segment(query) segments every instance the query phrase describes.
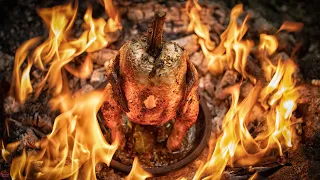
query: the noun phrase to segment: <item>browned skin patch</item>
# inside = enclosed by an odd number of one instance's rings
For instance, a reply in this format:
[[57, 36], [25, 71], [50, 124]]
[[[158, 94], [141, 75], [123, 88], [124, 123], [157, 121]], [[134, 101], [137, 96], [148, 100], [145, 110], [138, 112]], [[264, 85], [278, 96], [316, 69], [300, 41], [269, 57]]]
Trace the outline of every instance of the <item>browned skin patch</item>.
[[111, 84], [108, 84], [106, 87], [105, 92], [106, 90], [105, 97], [105, 101], [101, 107], [101, 111], [105, 120], [105, 123], [110, 130], [111, 130], [111, 135], [112, 141], [116, 140], [117, 137], [120, 143], [120, 148], [123, 148], [125, 144], [126, 140], [124, 135], [122, 131], [122, 124], [123, 124], [121, 115], [122, 113], [121, 109], [119, 108], [118, 103], [113, 99], [115, 99]]
[[[154, 62], [147, 61], [143, 59], [138, 59], [137, 50], [143, 51], [144, 46], [143, 41], [140, 49], [134, 50], [133, 45], [141, 42], [131, 42], [124, 45], [120, 50], [120, 56], [115, 57], [112, 61], [107, 72], [108, 79], [111, 84], [106, 88], [114, 95], [106, 97], [106, 102], [102, 110], [103, 114], [106, 119], [106, 124], [112, 131], [113, 140], [117, 136], [124, 137], [122, 130], [120, 126], [122, 122], [120, 113], [124, 112], [130, 120], [136, 123], [146, 125], [160, 125], [172, 119], [176, 120], [172, 133], [167, 142], [167, 146], [170, 151], [180, 149], [182, 140], [186, 132], [195, 122], [197, 118], [199, 109], [199, 99], [197, 94], [198, 80], [198, 75], [196, 69], [189, 60], [186, 52], [180, 51], [172, 57], [163, 57], [163, 61], [167, 61], [163, 69], [157, 70], [154, 77], [149, 76], [150, 71], [144, 69], [154, 65]], [[145, 99], [150, 95], [154, 95], [157, 99], [155, 108], [150, 109], [146, 108], [144, 104]], [[169, 43], [164, 46], [165, 54], [169, 50], [165, 48], [170, 47], [179, 48]], [[120, 143], [124, 144], [126, 140], [121, 140]]]
[[197, 93], [198, 83], [198, 75], [196, 70], [193, 64], [187, 58], [187, 69], [186, 82], [184, 92], [185, 93], [180, 105], [179, 110], [177, 113], [176, 120], [173, 130], [170, 135], [167, 142], [167, 148], [171, 151], [180, 149], [182, 144], [182, 140], [188, 129], [194, 124], [197, 119], [199, 110], [199, 97]]
[[120, 73], [120, 69], [119, 65], [120, 59], [120, 55], [118, 54], [113, 58], [112, 58], [109, 66], [107, 70], [107, 78], [109, 82], [112, 86], [112, 88], [116, 102], [120, 105], [120, 107], [124, 112], [128, 112], [129, 110], [128, 106], [127, 101], [122, 90]]

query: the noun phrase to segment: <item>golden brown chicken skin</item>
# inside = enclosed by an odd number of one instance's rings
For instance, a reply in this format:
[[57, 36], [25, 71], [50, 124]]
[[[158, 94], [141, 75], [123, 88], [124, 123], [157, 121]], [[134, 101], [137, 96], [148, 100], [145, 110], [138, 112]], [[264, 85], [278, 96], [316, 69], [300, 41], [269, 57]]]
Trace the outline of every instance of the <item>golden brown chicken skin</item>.
[[167, 141], [167, 148], [171, 151], [180, 149], [182, 140], [187, 130], [194, 124], [197, 119], [199, 108], [199, 101], [197, 93], [198, 81], [198, 75], [196, 69], [189, 60], [186, 52], [175, 43], [161, 41], [161, 48], [156, 55], [150, 51], [150, 38], [143, 36], [142, 38], [131, 41], [122, 46], [117, 56], [112, 59], [107, 71], [107, 78], [110, 84], [107, 85], [107, 93], [105, 101], [101, 109], [107, 125], [111, 130], [111, 134], [113, 141], [118, 135], [122, 148], [125, 143], [125, 138], [121, 127], [122, 123], [121, 114], [125, 113], [130, 120], [136, 123], [144, 125], [161, 125], [171, 120], [175, 120], [174, 128]]

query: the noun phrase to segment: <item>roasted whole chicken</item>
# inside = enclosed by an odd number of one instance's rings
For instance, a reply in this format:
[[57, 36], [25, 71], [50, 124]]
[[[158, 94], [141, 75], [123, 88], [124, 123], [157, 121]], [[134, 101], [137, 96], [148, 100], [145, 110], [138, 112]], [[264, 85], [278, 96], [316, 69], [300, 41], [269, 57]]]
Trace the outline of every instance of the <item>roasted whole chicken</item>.
[[163, 42], [162, 37], [163, 25], [165, 17], [165, 12], [157, 11], [151, 28], [148, 29], [147, 35], [129, 42], [122, 46], [117, 56], [112, 59], [107, 70], [107, 78], [109, 83], [106, 87], [106, 97], [101, 109], [103, 115], [107, 126], [110, 128], [112, 140], [118, 139], [120, 143], [120, 147], [124, 147], [126, 140], [122, 128], [122, 114], [125, 113], [130, 120], [135, 123], [145, 125], [161, 125], [171, 120], [175, 120], [173, 129], [167, 141], [167, 146], [168, 150], [173, 151], [179, 150], [182, 144], [182, 140], [188, 129], [194, 124], [197, 119], [199, 108], [199, 98], [197, 93], [198, 81], [198, 74], [193, 64], [189, 61], [187, 53], [180, 47], [176, 44], [171, 42]]

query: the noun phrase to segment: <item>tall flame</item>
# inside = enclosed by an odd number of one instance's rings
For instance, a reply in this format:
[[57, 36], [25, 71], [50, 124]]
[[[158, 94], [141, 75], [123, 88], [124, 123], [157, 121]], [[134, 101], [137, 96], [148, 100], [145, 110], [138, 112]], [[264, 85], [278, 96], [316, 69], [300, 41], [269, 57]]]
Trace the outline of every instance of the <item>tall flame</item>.
[[[271, 91], [267, 91], [268, 87], [272, 86], [272, 81], [264, 88], [258, 83], [247, 97], [239, 103], [240, 85], [233, 86], [229, 90], [232, 96], [232, 103], [229, 110], [225, 116], [223, 122], [223, 131], [215, 143], [214, 151], [210, 156], [210, 160], [203, 166], [199, 168], [194, 178], [195, 179], [199, 179], [206, 174], [210, 174], [206, 178], [215, 179], [219, 179], [224, 169], [228, 165], [232, 166], [235, 162], [237, 165], [246, 166], [253, 165], [261, 161], [263, 157], [278, 149], [279, 155], [283, 156], [283, 148], [287, 148], [292, 147], [292, 138], [291, 123], [290, 119], [292, 114], [296, 107], [296, 101], [299, 96], [297, 87], [294, 87], [294, 81], [291, 79], [294, 72], [295, 66], [292, 60], [288, 59], [283, 63], [279, 63], [279, 71], [285, 71], [279, 74], [283, 74], [277, 87]], [[267, 101], [270, 106], [265, 112], [267, 129], [255, 137], [251, 135], [247, 127], [248, 124], [254, 120], [248, 117], [259, 98], [263, 101]], [[274, 73], [273, 79], [278, 79], [278, 73]]]
[[[12, 81], [11, 94], [23, 103], [34, 90], [30, 80], [30, 71], [36, 67], [43, 71], [44, 77], [38, 85], [35, 92], [37, 97], [46, 84], [54, 96], [50, 101], [53, 110], [58, 110], [62, 113], [56, 118], [52, 131], [47, 137], [36, 143], [38, 151], [30, 153], [24, 150], [21, 156], [14, 159], [11, 165], [10, 175], [15, 179], [60, 179], [71, 178], [96, 179], [95, 172], [95, 165], [100, 162], [109, 165], [113, 155], [118, 147], [118, 139], [111, 144], [105, 140], [99, 126], [96, 115], [104, 99], [105, 91], [95, 91], [75, 97], [68, 91], [66, 72], [80, 78], [87, 78], [91, 73], [93, 68], [91, 60], [88, 56], [80, 67], [75, 67], [70, 64], [75, 58], [84, 52], [90, 52], [98, 50], [110, 44], [108, 34], [121, 29], [120, 18], [111, 1], [102, 0], [109, 17], [107, 23], [103, 18], [97, 19], [92, 18], [92, 7], [87, 8], [84, 18], [84, 31], [78, 39], [69, 35], [77, 14], [77, 3], [38, 10], [39, 14], [49, 29], [49, 38], [41, 43], [41, 38], [37, 37], [27, 41], [17, 50]], [[230, 22], [224, 33], [220, 37], [221, 42], [217, 47], [211, 39], [209, 31], [201, 22], [199, 14], [201, 7], [196, 0], [190, 0], [186, 6], [190, 19], [189, 30], [194, 30], [199, 37], [199, 43], [206, 58], [209, 59], [208, 68], [213, 74], [219, 74], [228, 69], [234, 69], [256, 85], [250, 94], [241, 101], [240, 96], [240, 84], [228, 88], [228, 92], [232, 95], [232, 102], [229, 110], [223, 120], [223, 131], [216, 141], [210, 145], [213, 152], [209, 156], [207, 161], [201, 165], [195, 175], [194, 179], [206, 178], [219, 179], [226, 165], [252, 165], [260, 161], [265, 156], [275, 151], [281, 156], [284, 150], [292, 146], [291, 116], [296, 107], [296, 101], [299, 96], [293, 77], [296, 67], [292, 59], [278, 59], [278, 64], [274, 65], [270, 59], [271, 55], [275, 53], [278, 47], [278, 41], [274, 35], [261, 34], [257, 50], [259, 55], [267, 84], [258, 81], [245, 70], [248, 57], [255, 44], [250, 40], [243, 39], [248, 28], [246, 22], [249, 18], [248, 14], [240, 26], [236, 21], [243, 12], [243, 5], [236, 5], [231, 12]], [[250, 114], [257, 105], [262, 107], [265, 116], [266, 130], [254, 136], [249, 132], [248, 125], [255, 119], [250, 119]], [[152, 176], [139, 165], [137, 157], [135, 158], [132, 171], [125, 179], [144, 179]], [[292, 31], [301, 29], [301, 24], [286, 22], [278, 31], [285, 30]], [[2, 147], [2, 156], [6, 158], [9, 154], [17, 148], [18, 142]]]
[[[215, 49], [206, 42], [211, 42], [209, 35], [203, 35], [209, 33], [208, 29], [202, 24], [199, 17], [199, 13], [201, 6], [194, 0], [189, 0], [186, 6], [190, 19], [190, 26], [199, 37], [199, 43], [205, 56], [209, 60], [208, 69], [214, 74], [221, 74], [227, 68], [236, 70], [245, 78], [249, 78], [255, 85], [250, 94], [241, 101], [239, 100], [240, 90], [240, 84], [230, 87], [226, 90], [232, 95], [232, 102], [228, 111], [223, 120], [222, 132], [220, 136], [211, 144], [209, 149], [213, 149], [213, 153], [209, 155], [208, 161], [204, 164], [200, 166], [193, 179], [199, 179], [206, 177], [205, 179], [220, 179], [224, 169], [227, 165], [248, 166], [256, 164], [269, 154], [277, 150], [279, 155], [283, 156], [283, 151], [292, 146], [291, 116], [296, 107], [296, 101], [299, 97], [298, 91], [298, 87], [295, 87], [295, 83], [293, 76], [296, 70], [296, 66], [291, 58], [287, 59], [279, 58], [277, 66], [273, 64], [269, 57], [277, 51], [278, 43], [277, 39], [274, 35], [260, 34], [260, 42], [257, 48], [258, 54], [267, 83], [265, 86], [261, 81], [256, 82], [256, 78], [248, 74], [245, 70], [247, 59], [255, 44], [250, 40], [244, 40], [243, 38], [248, 28], [246, 22], [249, 16], [245, 17], [241, 25], [237, 23], [238, 18], [243, 12], [243, 7], [241, 4], [234, 7], [231, 12], [229, 25], [220, 37], [221, 42]], [[261, 106], [264, 114], [267, 129], [254, 136], [248, 131], [248, 125], [254, 120], [249, 117], [255, 106]], [[277, 33], [282, 30], [294, 31], [302, 29], [301, 23], [286, 22], [281, 27]]]
[[250, 75], [246, 72], [245, 67], [247, 62], [247, 58], [253, 46], [253, 42], [249, 40], [242, 40], [248, 28], [246, 22], [250, 16], [247, 15], [244, 19], [243, 23], [239, 26], [237, 22], [238, 18], [243, 12], [243, 7], [241, 4], [234, 7], [231, 12], [230, 17], [230, 22], [228, 26], [225, 31], [221, 34], [220, 39], [220, 44], [216, 47], [210, 37], [209, 31], [205, 25], [201, 24], [199, 13], [202, 7], [199, 5], [197, 0], [189, 0], [186, 6], [190, 19], [189, 30], [193, 29], [195, 33], [199, 36], [199, 43], [204, 54], [207, 59], [209, 60], [208, 64], [208, 68], [214, 75], [220, 74], [226, 69], [234, 69], [243, 75], [244, 78], [248, 78], [254, 82], [256, 81], [254, 77]]
[[[62, 113], [55, 120], [52, 132], [45, 138], [36, 143], [38, 150], [32, 153], [23, 151], [22, 155], [16, 158], [12, 162], [10, 172], [12, 178], [17, 179], [63, 179], [68, 178], [77, 179], [81, 177], [83, 179], [96, 179], [95, 166], [99, 161], [109, 165], [113, 155], [118, 147], [118, 139], [111, 144], [106, 141], [100, 129], [96, 115], [104, 99], [106, 92], [102, 91], [95, 91], [82, 95], [75, 96], [68, 91], [66, 72], [80, 78], [86, 78], [90, 76], [93, 69], [93, 65], [91, 59], [87, 57], [79, 68], [70, 64], [75, 58], [84, 52], [92, 52], [103, 48], [110, 44], [108, 34], [121, 29], [120, 19], [113, 7], [106, 7], [109, 13], [110, 17], [107, 23], [103, 18], [96, 19], [92, 18], [92, 7], [88, 8], [84, 16], [83, 33], [77, 38], [70, 36], [70, 32], [74, 23], [77, 11], [78, 2], [49, 8], [39, 9], [38, 13], [49, 30], [49, 38], [41, 43], [41, 38], [37, 37], [27, 41], [17, 50], [14, 68], [11, 91], [11, 95], [15, 96], [23, 104], [29, 95], [34, 91], [30, 79], [30, 72], [33, 67], [38, 68], [43, 71], [44, 77], [37, 86], [35, 92], [37, 97], [46, 84], [54, 96], [50, 101], [53, 110], [58, 110]], [[7, 157], [9, 153], [14, 151], [17, 143], [14, 143], [2, 148], [2, 153], [3, 157]], [[105, 0], [105, 6], [113, 6], [111, 1]]]
[[[109, 19], [107, 23], [103, 18], [96, 19], [92, 18], [92, 7], [88, 8], [84, 16], [84, 22], [83, 26], [85, 29], [79, 38], [72, 38], [69, 34], [74, 22], [76, 16], [78, 3], [77, 5], [77, 1], [74, 5], [70, 3], [66, 5], [56, 6], [52, 8], [39, 9], [38, 13], [46, 25], [49, 29], [49, 38], [36, 47], [31, 55], [29, 51], [40, 42], [41, 38], [37, 37], [27, 41], [18, 49], [16, 54], [14, 70], [12, 82], [13, 85], [10, 91], [12, 95], [15, 95], [19, 101], [23, 103], [29, 94], [33, 92], [29, 76], [30, 70], [34, 65], [39, 68], [46, 74], [37, 87], [36, 92], [36, 97], [40, 93], [44, 86], [48, 83], [49, 88], [53, 90], [53, 94], [56, 95], [62, 93], [63, 85], [67, 80], [63, 77], [63, 71], [68, 71], [75, 76], [82, 78], [86, 78], [91, 74], [92, 68], [92, 63], [90, 59], [86, 59], [85, 63], [78, 70], [68, 64], [76, 57], [85, 52], [90, 52], [98, 50], [105, 47], [110, 44], [109, 40], [108, 33], [116, 31], [121, 28], [118, 15], [113, 10], [111, 14], [114, 19]], [[21, 69], [26, 59], [28, 59], [28, 65], [24, 69], [21, 75]], [[107, 5], [113, 4], [106, 0], [105, 0]], [[106, 9], [113, 9], [112, 6]]]
[[36, 179], [64, 179], [69, 177], [73, 179], [78, 179], [80, 167], [85, 176], [84, 179], [95, 179], [95, 165], [100, 162], [105, 163], [109, 165], [113, 155], [118, 147], [118, 141], [114, 141], [111, 145], [106, 141], [100, 129], [99, 124], [96, 118], [97, 111], [98, 111], [104, 98], [104, 92], [100, 91], [95, 91], [80, 97], [74, 98], [69, 94], [64, 94], [53, 99], [51, 101], [53, 107], [59, 107], [59, 109], [62, 113], [56, 118], [52, 132], [44, 139], [37, 143], [37, 146], [40, 150], [36, 153], [27, 153], [24, 151], [22, 156], [14, 159], [11, 165], [10, 173], [13, 178], [20, 179], [28, 178], [32, 177]]

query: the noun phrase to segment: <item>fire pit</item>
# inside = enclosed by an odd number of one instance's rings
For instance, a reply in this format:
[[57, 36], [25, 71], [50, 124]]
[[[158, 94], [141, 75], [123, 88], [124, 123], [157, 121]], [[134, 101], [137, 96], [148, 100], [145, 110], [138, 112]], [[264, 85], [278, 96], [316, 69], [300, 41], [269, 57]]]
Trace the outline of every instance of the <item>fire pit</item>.
[[[196, 122], [187, 134], [188, 140], [184, 142], [186, 149], [175, 152], [173, 155], [179, 157], [179, 159], [169, 161], [169, 160], [158, 163], [158, 166], [154, 165], [151, 167], [147, 167], [149, 165], [143, 164], [145, 170], [152, 174], [157, 176], [162, 175], [174, 171], [183, 167], [187, 165], [196, 159], [203, 151], [206, 147], [211, 133], [211, 124], [210, 113], [204, 99], [200, 99], [200, 108], [198, 118]], [[132, 170], [132, 164], [133, 158], [129, 165], [128, 162], [124, 163], [119, 159], [114, 159], [118, 157], [116, 154], [110, 164], [110, 168], [111, 167], [121, 172], [128, 173]], [[97, 116], [101, 126], [103, 126], [105, 120], [100, 110]], [[165, 151], [169, 153], [162, 141], [156, 148], [162, 148], [161, 152]], [[104, 82], [96, 88], [103, 90], [107, 84], [107, 82]], [[126, 153], [127, 149], [123, 149], [128, 157], [135, 157]], [[159, 159], [163, 159], [163, 154], [159, 154]], [[155, 130], [153, 127], [151, 130]], [[149, 126], [149, 132], [150, 128]], [[110, 134], [110, 132], [107, 133]]]
[[[319, 139], [320, 125], [319, 111], [320, 98], [318, 69], [319, 65], [318, 43], [314, 41], [319, 25], [311, 23], [312, 13], [305, 14], [299, 9], [293, 10], [296, 6], [305, 8], [304, 2], [286, 3], [265, 2], [228, 5], [220, 2], [189, 0], [184, 2], [172, 1], [147, 1], [105, 0], [90, 2], [92, 6], [77, 1], [56, 5], [57, 1], [37, 4], [40, 8], [36, 11], [34, 0], [27, 0], [2, 11], [5, 23], [0, 33], [7, 44], [1, 45], [0, 59], [1, 101], [1, 141], [0, 177], [20, 179], [133, 179], [172, 179], [257, 179], [261, 178], [280, 179], [319, 179]], [[126, 57], [130, 52], [136, 65], [142, 62], [144, 68], [127, 65]], [[158, 21], [152, 24], [154, 12], [166, 12], [157, 14]], [[292, 20], [305, 21], [305, 32], [301, 32], [303, 24]], [[169, 68], [171, 62], [180, 62], [179, 66]], [[153, 78], [159, 79], [147, 85], [141, 85]], [[193, 124], [198, 107], [200, 107], [197, 121]], [[166, 88], [161, 82], [169, 82], [170, 88]], [[141, 77], [131, 72], [146, 73]], [[160, 111], [170, 106], [172, 111]], [[48, 29], [43, 31], [41, 21]], [[162, 118], [154, 118], [158, 112]], [[18, 9], [27, 14], [22, 16]], [[146, 38], [140, 38], [146, 32]], [[300, 43], [302, 39], [308, 43]], [[43, 38], [35, 37], [40, 34]]]
[[[200, 100], [201, 107], [199, 113], [198, 119], [195, 124], [190, 130], [191, 132], [186, 136], [192, 136], [194, 139], [188, 152], [181, 159], [174, 163], [161, 166], [152, 167], [148, 167], [144, 164], [144, 169], [150, 173], [157, 176], [162, 175], [174, 171], [183, 167], [187, 165], [196, 159], [202, 152], [205, 148], [208, 142], [210, 136], [211, 130], [211, 121], [209, 111], [206, 105], [204, 100]], [[133, 167], [125, 164], [118, 160], [113, 159], [111, 162], [110, 167], [125, 173], [129, 173]], [[98, 115], [98, 119], [102, 122], [105, 121], [103, 117], [100, 112]], [[178, 154], [183, 152], [177, 152], [173, 155], [178, 156], [182, 156]], [[158, 158], [162, 159], [161, 157]], [[165, 149], [165, 147], [162, 148]]]

